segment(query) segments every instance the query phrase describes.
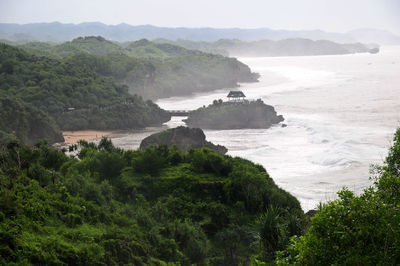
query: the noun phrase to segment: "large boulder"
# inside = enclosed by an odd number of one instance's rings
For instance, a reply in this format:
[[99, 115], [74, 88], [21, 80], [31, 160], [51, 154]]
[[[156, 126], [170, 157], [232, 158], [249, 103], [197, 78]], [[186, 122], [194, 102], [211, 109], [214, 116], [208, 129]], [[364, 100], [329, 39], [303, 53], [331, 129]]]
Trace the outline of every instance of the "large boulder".
[[199, 148], [206, 147], [211, 149], [220, 154], [224, 154], [228, 151], [226, 147], [219, 145], [215, 145], [211, 142], [207, 141], [204, 133], [200, 128], [190, 128], [181, 126], [179, 127], [170, 129], [157, 133], [153, 134], [147, 138], [143, 139], [140, 145], [140, 149], [145, 149], [150, 146], [155, 145], [165, 145], [169, 146], [176, 145], [178, 149], [185, 152], [192, 148]]

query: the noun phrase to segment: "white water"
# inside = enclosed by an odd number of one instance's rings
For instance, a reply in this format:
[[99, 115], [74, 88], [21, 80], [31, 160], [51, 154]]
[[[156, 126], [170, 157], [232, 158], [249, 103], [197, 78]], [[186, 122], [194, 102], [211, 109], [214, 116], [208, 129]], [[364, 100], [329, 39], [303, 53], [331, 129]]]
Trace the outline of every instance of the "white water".
[[[400, 127], [400, 47], [384, 47], [379, 54], [364, 54], [323, 56], [240, 58], [241, 61], [249, 65], [252, 70], [261, 74], [260, 83], [242, 84], [242, 89], [248, 98], [262, 98], [265, 103], [275, 106], [278, 113], [283, 115], [288, 126], [284, 129], [278, 126], [267, 129], [220, 130], [204, 130], [208, 140], [227, 147], [230, 155], [243, 157], [263, 165], [278, 185], [290, 192], [299, 199], [304, 210], [312, 209], [320, 202], [334, 199], [338, 190], [344, 186], [359, 193], [364, 188], [371, 185], [369, 178], [369, 166], [373, 163], [382, 163], [387, 153], [395, 128]], [[225, 99], [228, 89], [209, 93], [197, 94], [190, 97], [175, 97], [156, 101], [162, 108], [171, 110], [184, 109], [191, 110], [210, 103], [215, 99]], [[126, 148], [137, 148], [142, 138], [161, 129], [151, 129], [129, 134], [113, 140], [117, 145]], [[182, 124], [181, 118], [175, 117], [164, 127], [174, 127]]]

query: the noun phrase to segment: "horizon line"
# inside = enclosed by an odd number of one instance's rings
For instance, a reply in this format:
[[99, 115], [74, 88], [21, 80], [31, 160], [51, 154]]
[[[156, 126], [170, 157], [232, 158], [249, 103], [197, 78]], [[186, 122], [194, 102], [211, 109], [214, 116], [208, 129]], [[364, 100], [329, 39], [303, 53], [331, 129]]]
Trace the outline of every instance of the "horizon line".
[[391, 31], [387, 29], [377, 28], [371, 28], [367, 27], [355, 28], [344, 32], [338, 31], [329, 31], [321, 29], [299, 29], [295, 30], [291, 29], [282, 29], [284, 28], [277, 29], [266, 27], [254, 27], [250, 28], [244, 27], [222, 27], [202, 26], [196, 27], [174, 26], [163, 26], [152, 24], [138, 24], [134, 25], [124, 22], [116, 24], [107, 24], [103, 22], [99, 21], [88, 21], [76, 23], [69, 23], [57, 21], [52, 21], [50, 22], [32, 22], [26, 23], [4, 22], [0, 22], [0, 24], [12, 24], [22, 26], [26, 25], [39, 24], [54, 24], [73, 25], [77, 26], [83, 24], [101, 24], [107, 26], [114, 26], [127, 25], [131, 27], [143, 27], [147, 26], [160, 28], [177, 29], [205, 29], [224, 30], [228, 30], [232, 29], [239, 30], [259, 30], [264, 29], [262, 30], [283, 31], [294, 31], [292, 32], [301, 31], [310, 31], [308, 32], [319, 31], [329, 33], [334, 33], [345, 34], [353, 31], [360, 30], [372, 30], [385, 31], [395, 35], [399, 35], [398, 33]]

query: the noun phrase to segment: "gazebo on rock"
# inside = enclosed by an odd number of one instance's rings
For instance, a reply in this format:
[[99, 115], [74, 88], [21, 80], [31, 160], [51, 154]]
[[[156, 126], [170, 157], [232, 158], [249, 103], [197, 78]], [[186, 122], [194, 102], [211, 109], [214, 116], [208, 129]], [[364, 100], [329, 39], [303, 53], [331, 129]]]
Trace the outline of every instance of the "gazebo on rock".
[[227, 98], [228, 98], [230, 102], [243, 102], [245, 97], [246, 97], [242, 91], [230, 91], [228, 95], [227, 94]]

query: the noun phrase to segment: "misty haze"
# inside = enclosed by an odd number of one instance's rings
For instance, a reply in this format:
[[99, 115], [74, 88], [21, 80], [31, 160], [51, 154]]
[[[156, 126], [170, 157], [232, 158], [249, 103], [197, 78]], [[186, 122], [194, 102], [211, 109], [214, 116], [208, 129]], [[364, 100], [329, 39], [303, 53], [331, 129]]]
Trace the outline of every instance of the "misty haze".
[[397, 0], [277, 1], [250, 0], [246, 2], [161, 0], [137, 1], [58, 1], [0, 0], [0, 265], [396, 265], [400, 263], [400, 4]]

